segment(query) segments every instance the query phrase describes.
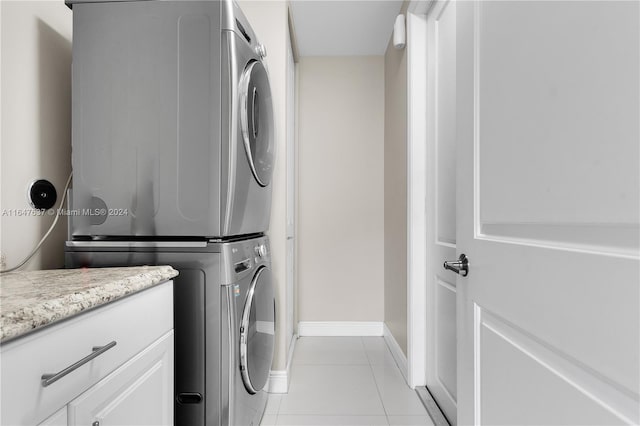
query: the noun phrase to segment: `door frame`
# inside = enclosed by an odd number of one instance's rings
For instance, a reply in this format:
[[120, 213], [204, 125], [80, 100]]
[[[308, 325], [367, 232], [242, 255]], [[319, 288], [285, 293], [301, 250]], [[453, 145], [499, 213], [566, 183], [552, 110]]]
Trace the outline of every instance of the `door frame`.
[[427, 81], [427, 102], [426, 123], [427, 127], [426, 150], [427, 179], [426, 192], [426, 268], [427, 272], [425, 305], [426, 317], [426, 353], [424, 357], [427, 389], [450, 424], [457, 424], [457, 321], [456, 311], [458, 288], [456, 274], [443, 268], [443, 262], [457, 258], [457, 250], [456, 185], [457, 164], [456, 113], [456, 70], [457, 66], [456, 49], [457, 5], [455, 1], [436, 0], [427, 14], [426, 26], [427, 30], [427, 71], [424, 77]]
[[[288, 19], [289, 27], [286, 39], [287, 59], [286, 71], [287, 87], [286, 101], [287, 107], [286, 116], [287, 120], [286, 151], [286, 231], [287, 259], [286, 273], [287, 279], [287, 325], [286, 338], [290, 347], [293, 346], [296, 334], [296, 311], [297, 253], [297, 149], [296, 143], [297, 137], [297, 75], [296, 54], [294, 50], [294, 45], [291, 19]], [[289, 240], [293, 240], [292, 258], [289, 259]]]
[[427, 224], [426, 215], [428, 211], [427, 198], [427, 128], [426, 124], [427, 108], [427, 15], [436, 0], [411, 0], [407, 12], [407, 125], [408, 129], [407, 136], [407, 345], [408, 385], [413, 388], [426, 385], [427, 329], [426, 294], [427, 275], [426, 254], [427, 240]]
[[[287, 21], [286, 54], [287, 106], [286, 116], [287, 120], [286, 151], [286, 219], [285, 232], [286, 270], [287, 308], [286, 318], [287, 328], [285, 337], [287, 348], [286, 379], [286, 388], [284, 393], [288, 392], [294, 350], [298, 335], [298, 239], [298, 139], [298, 71], [299, 53], [291, 8], [287, 6]], [[292, 241], [291, 254], [289, 250], [289, 241]]]

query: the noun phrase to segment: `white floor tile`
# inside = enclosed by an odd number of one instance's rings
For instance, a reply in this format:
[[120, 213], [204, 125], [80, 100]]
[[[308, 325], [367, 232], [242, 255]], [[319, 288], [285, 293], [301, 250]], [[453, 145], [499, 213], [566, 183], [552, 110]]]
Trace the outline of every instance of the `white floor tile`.
[[362, 341], [361, 337], [300, 337], [296, 343], [293, 360], [293, 364], [308, 365], [367, 365], [369, 362]]
[[395, 365], [395, 361], [383, 337], [362, 337], [363, 346], [364, 346], [366, 354], [370, 363], [373, 364], [378, 364], [391, 363], [391, 365]]
[[352, 415], [356, 416], [379, 415], [386, 415], [369, 365], [293, 365], [292, 370], [292, 376], [288, 395], [283, 393], [278, 415], [292, 415]]
[[408, 387], [397, 366], [386, 364], [375, 364], [371, 365], [375, 378], [384, 406], [387, 415], [393, 416], [398, 415], [426, 415], [426, 411], [423, 405], [415, 391]]
[[260, 426], [276, 426], [277, 415], [273, 414], [265, 414], [262, 419]]
[[384, 416], [310, 416], [288, 415], [279, 415], [277, 425], [280, 426], [334, 426], [388, 426], [387, 418]]
[[288, 425], [292, 426], [329, 425], [359, 426], [364, 425], [433, 425], [416, 393], [408, 387], [383, 338], [375, 337], [303, 337], [298, 340], [294, 356], [289, 394], [270, 394], [263, 425]]
[[389, 425], [394, 426], [433, 426], [434, 424], [431, 419], [427, 414], [423, 416], [388, 416]]
[[269, 393], [266, 407], [265, 414], [277, 414], [279, 410], [279, 408], [281, 401], [282, 394], [270, 394]]

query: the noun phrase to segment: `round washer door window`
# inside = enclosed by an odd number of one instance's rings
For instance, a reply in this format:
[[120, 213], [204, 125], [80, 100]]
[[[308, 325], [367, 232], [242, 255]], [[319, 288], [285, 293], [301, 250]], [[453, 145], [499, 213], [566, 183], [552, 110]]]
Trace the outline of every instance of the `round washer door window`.
[[261, 62], [253, 61], [247, 65], [240, 81], [241, 128], [244, 145], [250, 167], [255, 178], [261, 186], [267, 186], [271, 181], [273, 171], [274, 149], [274, 131], [272, 97], [267, 72]]
[[253, 279], [248, 292], [243, 312], [240, 333], [240, 341], [241, 369], [244, 385], [249, 393], [254, 394], [263, 389], [268, 378], [273, 358], [275, 330], [275, 302], [270, 269], [263, 266], [258, 270]]

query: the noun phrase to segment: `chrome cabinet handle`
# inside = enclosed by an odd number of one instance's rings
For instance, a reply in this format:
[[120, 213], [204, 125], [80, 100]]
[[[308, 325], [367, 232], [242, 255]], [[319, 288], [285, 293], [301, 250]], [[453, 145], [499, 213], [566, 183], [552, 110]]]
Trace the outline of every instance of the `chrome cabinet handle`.
[[465, 254], [460, 254], [458, 261], [445, 261], [443, 265], [445, 269], [453, 271], [464, 277], [468, 276], [468, 259]]
[[66, 368], [54, 374], [43, 374], [41, 378], [42, 387], [46, 387], [50, 385], [73, 371], [104, 353], [115, 346], [116, 346], [117, 342], [113, 341], [106, 345], [92, 348], [92, 353]]

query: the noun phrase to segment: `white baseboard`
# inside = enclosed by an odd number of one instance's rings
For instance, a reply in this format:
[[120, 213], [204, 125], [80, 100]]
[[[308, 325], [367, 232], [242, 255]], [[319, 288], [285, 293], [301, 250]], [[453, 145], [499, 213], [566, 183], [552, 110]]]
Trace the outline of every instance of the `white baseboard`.
[[289, 392], [288, 391], [291, 375], [291, 365], [295, 346], [298, 336], [294, 335], [291, 340], [288, 353], [286, 370], [270, 370], [270, 372], [267, 387], [267, 393], [285, 394]]
[[269, 376], [267, 389], [268, 393], [274, 393], [278, 394], [287, 393], [288, 391], [289, 373], [285, 370], [271, 370]]
[[405, 355], [386, 324], [385, 322], [384, 327], [384, 339], [389, 349], [406, 382], [409, 383], [408, 378], [408, 363], [407, 358]]
[[384, 336], [383, 322], [351, 322], [329, 321], [325, 322], [305, 321], [301, 321], [298, 325], [298, 333], [300, 337], [307, 336]]

